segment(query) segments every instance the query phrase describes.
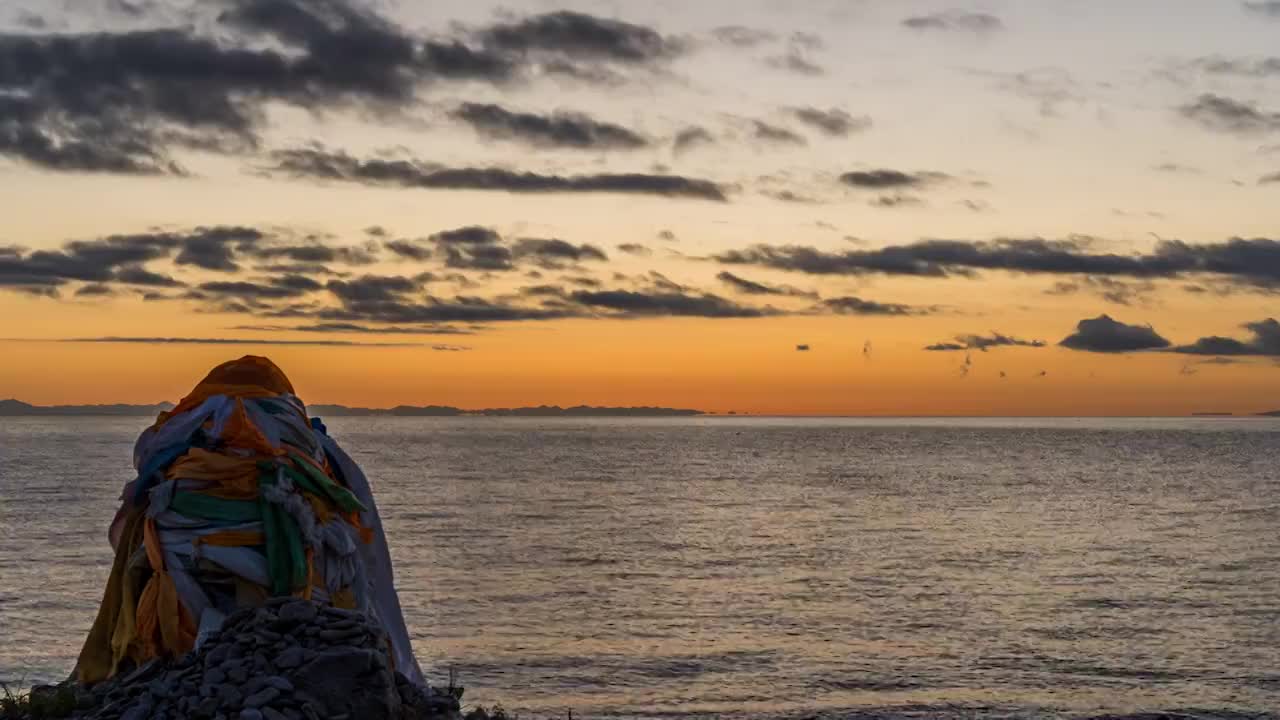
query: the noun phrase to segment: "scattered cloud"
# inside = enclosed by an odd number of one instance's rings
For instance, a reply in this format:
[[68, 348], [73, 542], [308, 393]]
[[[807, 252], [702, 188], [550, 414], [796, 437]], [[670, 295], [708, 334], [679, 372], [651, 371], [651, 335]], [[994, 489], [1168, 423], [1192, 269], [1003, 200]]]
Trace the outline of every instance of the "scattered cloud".
[[776, 33], [766, 30], [738, 25], [731, 25], [714, 28], [711, 32], [712, 38], [724, 44], [740, 48], [753, 48], [766, 44], [778, 41], [779, 37]]
[[1253, 2], [1244, 2], [1243, 6], [1246, 10], [1272, 18], [1280, 18], [1280, 0], [1262, 0]]
[[774, 309], [745, 306], [709, 293], [694, 294], [680, 291], [644, 292], [621, 290], [577, 291], [569, 295], [570, 300], [585, 306], [613, 311], [628, 317], [653, 317], [657, 316], [731, 318], [754, 318], [782, 314]]
[[407, 188], [494, 191], [513, 193], [596, 193], [635, 194], [725, 202], [727, 198], [723, 187], [712, 181], [681, 176], [634, 173], [629, 174], [551, 175], [497, 168], [446, 168], [414, 159], [359, 159], [340, 151], [330, 151], [321, 147], [308, 147], [279, 151], [273, 154], [275, 164], [272, 171], [290, 176], [382, 186], [394, 186]]
[[1190, 344], [1172, 348], [1172, 352], [1196, 355], [1206, 355], [1226, 357], [1249, 356], [1272, 357], [1280, 357], [1280, 323], [1271, 317], [1257, 322], [1246, 323], [1242, 327], [1250, 332], [1250, 337], [1243, 340], [1228, 337], [1212, 336], [1201, 338]]
[[912, 207], [918, 207], [925, 204], [923, 199], [913, 196], [899, 193], [890, 195], [882, 195], [868, 202], [869, 206], [885, 209], [894, 209]]
[[690, 126], [677, 133], [673, 141], [673, 151], [678, 155], [692, 150], [702, 146], [715, 144], [716, 140], [710, 131], [698, 126]]
[[752, 137], [759, 141], [779, 145], [807, 145], [807, 139], [788, 129], [760, 121], [755, 119], [752, 123]]
[[925, 351], [965, 351], [976, 350], [985, 352], [994, 347], [1017, 347], [1042, 348], [1046, 346], [1045, 341], [1035, 340], [1026, 340], [1006, 335], [994, 331], [989, 335], [957, 335], [953, 342], [937, 343], [926, 347]]
[[1099, 353], [1123, 353], [1150, 350], [1162, 350], [1170, 347], [1172, 343], [1158, 334], [1150, 325], [1130, 325], [1115, 320], [1105, 314], [1096, 318], [1083, 320], [1078, 323], [1076, 332], [1062, 340], [1059, 345], [1074, 350]]
[[1086, 276], [1072, 281], [1058, 281], [1045, 293], [1052, 295], [1070, 295], [1080, 293], [1091, 293], [1113, 304], [1128, 306], [1147, 303], [1150, 295], [1156, 291], [1156, 285], [1149, 281], [1130, 282], [1103, 276]]
[[633, 150], [647, 147], [650, 143], [644, 136], [623, 126], [596, 120], [582, 113], [560, 112], [548, 115], [512, 111], [495, 104], [464, 103], [452, 113], [454, 117], [469, 125], [480, 134], [489, 138], [522, 142], [535, 147], [589, 150]]
[[811, 346], [807, 344], [799, 344], [795, 346], [797, 352], [810, 352]]
[[1158, 172], [1170, 174], [1195, 175], [1199, 175], [1204, 172], [1198, 168], [1177, 163], [1171, 162], [1154, 165], [1152, 169]]
[[804, 54], [797, 49], [793, 49], [785, 54], [766, 58], [765, 63], [770, 67], [795, 74], [813, 77], [825, 75], [826, 69], [806, 58]]
[[802, 123], [814, 128], [831, 137], [846, 137], [852, 134], [865, 131], [871, 128], [873, 123], [869, 116], [854, 116], [844, 110], [837, 108], [832, 108], [825, 110], [811, 106], [788, 108], [788, 112]]
[[917, 189], [947, 181], [951, 176], [938, 172], [927, 172], [911, 173], [889, 169], [877, 169], [868, 171], [854, 171], [845, 173], [838, 178], [845, 185], [858, 189], [878, 190], [899, 189]]
[[1280, 76], [1280, 57], [1252, 58], [1231, 58], [1219, 56], [1198, 58], [1190, 63], [1191, 68], [1213, 75], [1239, 76], [1249, 78], [1262, 78]]
[[1206, 93], [1193, 102], [1179, 107], [1178, 112], [1185, 118], [1195, 123], [1205, 130], [1223, 133], [1245, 135], [1255, 135], [1280, 131], [1280, 113], [1262, 110], [1255, 104], [1214, 94]]
[[512, 255], [516, 260], [530, 259], [544, 269], [560, 269], [565, 263], [589, 261], [608, 261], [608, 255], [599, 248], [589, 244], [575, 245], [566, 241], [558, 239], [520, 238], [512, 246]]
[[906, 316], [925, 315], [933, 313], [936, 309], [910, 306], [902, 304], [884, 303], [867, 300], [853, 296], [845, 296], [825, 299], [820, 303], [820, 307], [832, 313], [844, 315], [885, 316]]
[[302, 332], [306, 333], [335, 334], [406, 335], [471, 335], [476, 333], [473, 329], [439, 325], [428, 325], [413, 327], [389, 326], [371, 326], [352, 323], [315, 323], [317, 324], [290, 326], [276, 325], [243, 325], [230, 328], [235, 330], [265, 332]]
[[678, 39], [665, 37], [654, 29], [637, 24], [570, 11], [557, 11], [494, 25], [484, 30], [481, 37], [486, 47], [525, 56], [547, 54], [573, 60], [606, 61], [632, 65], [646, 64], [668, 60], [683, 54], [687, 49], [686, 43]]
[[629, 255], [641, 257], [646, 257], [652, 255], [652, 250], [645, 245], [634, 243], [622, 243], [615, 246], [619, 251]]
[[1029, 274], [1072, 274], [1098, 277], [1175, 278], [1189, 274], [1219, 276], [1243, 287], [1266, 291], [1280, 290], [1280, 240], [1232, 238], [1224, 242], [1195, 245], [1176, 240], [1161, 240], [1149, 254], [1116, 254], [1091, 251], [1092, 237], [1074, 237], [1062, 240], [1004, 238], [990, 241], [923, 240], [913, 244], [832, 252], [804, 246], [759, 245], [743, 250], [733, 250], [713, 256], [713, 260], [730, 265], [749, 265], [821, 275], [861, 275], [876, 274], [925, 277], [973, 277], [978, 270], [997, 270]]
[[750, 280], [726, 271], [722, 271], [717, 275], [718, 279], [742, 293], [750, 295], [764, 295], [818, 299], [818, 293], [811, 291], [807, 291], [787, 285], [771, 285]]
[[[103, 337], [69, 338], [59, 339], [53, 342], [76, 343], [126, 344], [163, 345], [246, 345], [269, 346], [324, 346], [347, 347], [424, 347], [416, 343], [371, 343], [352, 341], [324, 340], [291, 340], [269, 339], [233, 338], [147, 337], [123, 337], [107, 336]], [[434, 350], [463, 350], [454, 346], [429, 346]]]
[[966, 32], [984, 34], [1003, 30], [1005, 26], [1001, 19], [991, 14], [952, 9], [925, 15], [908, 17], [901, 22], [903, 26], [913, 30], [933, 31]]

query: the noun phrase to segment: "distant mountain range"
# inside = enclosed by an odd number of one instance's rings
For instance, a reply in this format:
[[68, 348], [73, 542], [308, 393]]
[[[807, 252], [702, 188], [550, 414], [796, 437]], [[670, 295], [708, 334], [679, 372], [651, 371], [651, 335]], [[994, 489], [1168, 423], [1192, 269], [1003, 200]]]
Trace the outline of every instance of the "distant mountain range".
[[[446, 406], [399, 406], [388, 409], [377, 409], [318, 404], [308, 406], [308, 412], [315, 417], [371, 416], [420, 417], [448, 417], [468, 415], [534, 417], [680, 417], [704, 415], [703, 411], [696, 410], [654, 407], [603, 407], [581, 406], [565, 408], [554, 406], [468, 410]], [[0, 416], [153, 416], [173, 408], [172, 402], [153, 405], [94, 405], [38, 406], [12, 399], [0, 401]]]
[[671, 417], [694, 416], [707, 414], [699, 410], [653, 407], [607, 407], [577, 406], [565, 408], [553, 406], [468, 410], [447, 406], [399, 406], [388, 409], [355, 408], [339, 405], [310, 405], [307, 410], [313, 415], [323, 417], [358, 416], [393, 416], [406, 417], [475, 415], [492, 416], [536, 417]]
[[124, 404], [100, 405], [36, 406], [13, 399], [0, 400], [0, 416], [76, 416], [81, 415], [134, 416], [153, 416], [173, 408], [173, 403], [161, 403], [154, 405], [130, 405]]

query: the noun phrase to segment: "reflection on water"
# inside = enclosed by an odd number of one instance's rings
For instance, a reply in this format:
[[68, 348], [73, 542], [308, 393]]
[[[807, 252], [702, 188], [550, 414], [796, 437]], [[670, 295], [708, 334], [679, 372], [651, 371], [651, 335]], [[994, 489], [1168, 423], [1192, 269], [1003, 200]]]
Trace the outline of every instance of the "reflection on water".
[[[472, 699], [534, 713], [775, 716], [862, 711], [877, 717], [1035, 717], [1199, 708], [1215, 715], [1280, 708], [1280, 496], [1275, 459], [1280, 421], [1244, 419], [1134, 420], [838, 420], [706, 419], [616, 420], [333, 418], [328, 425], [375, 481], [414, 643], [436, 679], [456, 668]], [[0, 680], [36, 682], [66, 676], [96, 608], [111, 557], [104, 535], [141, 421], [127, 418], [5, 419], [0, 433]]]

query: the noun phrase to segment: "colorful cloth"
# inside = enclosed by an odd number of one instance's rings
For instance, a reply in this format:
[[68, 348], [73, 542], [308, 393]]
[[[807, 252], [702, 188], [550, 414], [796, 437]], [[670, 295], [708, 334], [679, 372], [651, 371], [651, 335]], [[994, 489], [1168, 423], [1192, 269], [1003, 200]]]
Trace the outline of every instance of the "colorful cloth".
[[137, 664], [155, 657], [184, 655], [234, 610], [280, 596], [295, 596], [366, 613], [386, 628], [391, 640], [393, 665], [414, 683], [426, 685], [412, 651], [395, 588], [388, 549], [369, 485], [360, 469], [315, 420], [311, 420], [284, 373], [266, 358], [249, 356], [218, 366], [186, 397], [141, 434], [134, 448], [134, 465], [139, 475], [124, 487], [121, 506], [109, 533], [116, 555], [100, 611], [76, 665], [80, 682], [94, 683], [115, 675], [127, 658]]

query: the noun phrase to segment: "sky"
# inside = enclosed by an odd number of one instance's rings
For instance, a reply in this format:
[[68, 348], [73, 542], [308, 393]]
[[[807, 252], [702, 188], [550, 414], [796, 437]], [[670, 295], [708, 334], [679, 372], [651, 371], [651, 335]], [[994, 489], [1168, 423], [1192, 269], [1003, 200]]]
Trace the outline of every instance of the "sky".
[[947, 415], [1179, 415], [1195, 412], [1263, 412], [1280, 402], [1280, 54], [1280, 2], [1221, 0], [740, 0], [675, 2], [320, 0], [0, 0], [0, 395], [39, 404], [176, 401], [215, 363], [245, 354], [268, 355], [287, 371], [305, 402], [372, 406], [654, 405], [756, 414]]

